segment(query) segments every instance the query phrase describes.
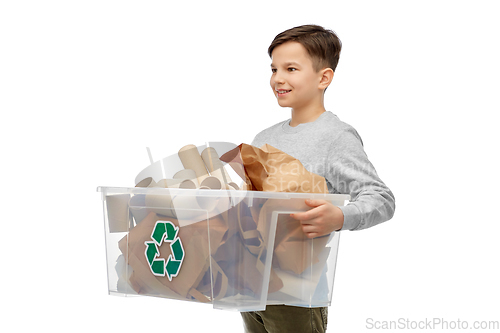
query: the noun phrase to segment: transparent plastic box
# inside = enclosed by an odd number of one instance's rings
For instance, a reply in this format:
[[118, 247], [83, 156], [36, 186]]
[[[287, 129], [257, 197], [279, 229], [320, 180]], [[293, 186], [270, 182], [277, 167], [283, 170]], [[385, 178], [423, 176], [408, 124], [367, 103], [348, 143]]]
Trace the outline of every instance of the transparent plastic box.
[[230, 190], [98, 187], [103, 199], [109, 294], [117, 295], [141, 295], [207, 303], [211, 303], [214, 308], [241, 311], [253, 311], [264, 310], [268, 304], [282, 304], [305, 307], [316, 307], [329, 306], [331, 301], [340, 232], [335, 232], [327, 236], [310, 239], [303, 233], [299, 222], [290, 217], [290, 213], [309, 210], [304, 199], [325, 199], [337, 206], [343, 206], [349, 199], [348, 195], [332, 194], [284, 193]]

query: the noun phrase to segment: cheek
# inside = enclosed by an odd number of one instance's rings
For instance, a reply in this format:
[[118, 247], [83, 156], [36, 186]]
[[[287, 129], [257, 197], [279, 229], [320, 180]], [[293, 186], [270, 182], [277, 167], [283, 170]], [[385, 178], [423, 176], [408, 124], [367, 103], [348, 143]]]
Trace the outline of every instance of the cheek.
[[270, 82], [270, 86], [272, 89], [274, 94], [275, 93], [276, 93], [274, 89], [275, 83], [273, 77], [271, 77]]

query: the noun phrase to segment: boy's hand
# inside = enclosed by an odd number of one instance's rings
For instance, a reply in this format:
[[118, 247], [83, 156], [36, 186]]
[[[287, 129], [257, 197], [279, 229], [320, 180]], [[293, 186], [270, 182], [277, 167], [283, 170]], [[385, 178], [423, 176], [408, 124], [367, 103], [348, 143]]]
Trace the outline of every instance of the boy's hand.
[[325, 200], [305, 200], [305, 204], [313, 208], [306, 212], [294, 213], [290, 215], [301, 222], [303, 231], [307, 236], [309, 238], [313, 238], [329, 234], [334, 231], [340, 230], [342, 228], [344, 220], [344, 216], [340, 208]]

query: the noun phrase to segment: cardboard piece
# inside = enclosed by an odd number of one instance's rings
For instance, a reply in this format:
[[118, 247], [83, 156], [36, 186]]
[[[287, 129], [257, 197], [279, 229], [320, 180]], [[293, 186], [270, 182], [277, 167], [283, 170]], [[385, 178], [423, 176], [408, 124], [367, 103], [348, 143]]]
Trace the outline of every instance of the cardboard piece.
[[[194, 296], [197, 300], [206, 301], [200, 294], [204, 294], [207, 302], [212, 296], [211, 292], [207, 295], [196, 289], [206, 290], [206, 281], [200, 285], [210, 266], [210, 251], [216, 251], [228, 231], [227, 223], [222, 218], [213, 218], [209, 221], [205, 220], [190, 224], [184, 227], [179, 226], [177, 220], [171, 218], [167, 219], [151, 212], [126, 236], [119, 241], [119, 248], [123, 254], [127, 263], [133, 270], [129, 283], [138, 294], [155, 294], [171, 298], [190, 299]], [[197, 255], [185, 255], [180, 272], [170, 282], [167, 276], [159, 277], [152, 274], [145, 255], [145, 241], [151, 241], [151, 234], [155, 224], [160, 220], [167, 220], [179, 227], [178, 236], [182, 242], [185, 253], [193, 253]], [[218, 293], [223, 293], [227, 288], [227, 278], [223, 276], [223, 271], [215, 269], [215, 282], [220, 279]], [[162, 258], [168, 258], [170, 251], [170, 244], [165, 242], [159, 247]], [[210, 241], [208, 237], [208, 223], [210, 223]], [[222, 297], [225, 295], [217, 295]]]
[[[310, 239], [303, 233], [301, 222], [293, 218], [288, 214], [283, 214], [278, 217], [275, 240], [273, 263], [273, 267], [278, 267], [283, 270], [290, 271], [297, 274], [301, 274], [308, 268], [319, 261], [318, 257], [325, 248], [330, 235]], [[262, 243], [266, 245], [268, 234], [267, 225], [271, 218], [273, 212], [282, 210], [289, 211], [305, 211], [310, 208], [304, 204], [303, 199], [291, 199], [277, 203], [274, 201], [267, 201], [260, 211], [259, 218], [257, 224], [257, 229], [262, 238]]]
[[[244, 290], [249, 290], [256, 294], [260, 293], [262, 289], [263, 276], [263, 272], [259, 269], [258, 258], [251, 253], [244, 247], [238, 234], [235, 234], [219, 248], [214, 258], [228, 277], [229, 285], [233, 288], [245, 294]], [[276, 292], [283, 287], [283, 282], [271, 268], [268, 293]]]

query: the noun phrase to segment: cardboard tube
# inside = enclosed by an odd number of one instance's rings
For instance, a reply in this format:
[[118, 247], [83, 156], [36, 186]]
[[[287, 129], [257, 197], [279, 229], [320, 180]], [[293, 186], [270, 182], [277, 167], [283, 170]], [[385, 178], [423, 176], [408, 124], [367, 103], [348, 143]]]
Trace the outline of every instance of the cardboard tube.
[[145, 205], [150, 212], [155, 212], [156, 214], [170, 216], [175, 217], [175, 212], [173, 208], [172, 197], [170, 194], [157, 195], [153, 194], [147, 194], [145, 198]]
[[167, 180], [165, 179], [161, 179], [161, 180], [157, 182], [155, 187], [167, 188], [168, 187], [167, 184]]
[[202, 151], [201, 156], [204, 163], [211, 175], [217, 177], [221, 182], [221, 183], [225, 184], [231, 181], [228, 175], [224, 173], [225, 170], [223, 166], [215, 149], [211, 147], [208, 147]]
[[175, 210], [176, 217], [180, 226], [182, 227], [194, 223], [199, 222], [201, 218], [206, 220], [206, 213], [202, 212], [203, 207], [201, 207], [196, 197], [197, 196], [189, 196], [179, 195], [174, 197], [172, 201], [172, 205]]
[[196, 189], [197, 187], [195, 181], [196, 180], [185, 179], [183, 180], [182, 180], [179, 186], [179, 188], [188, 189]]
[[135, 195], [130, 198], [129, 203], [129, 208], [134, 218], [136, 224], [140, 223], [149, 213], [150, 212], [145, 206], [145, 195], [141, 194], [137, 195]]
[[207, 213], [209, 218], [218, 215], [222, 212], [227, 211], [230, 207], [230, 200], [229, 196], [214, 197], [216, 196], [203, 195], [202, 190], [195, 195], [178, 195], [173, 198], [172, 203], [173, 207], [175, 208], [176, 216], [179, 222], [179, 225], [184, 226], [198, 222], [200, 218], [205, 219], [207, 218]]
[[154, 187], [156, 186], [156, 182], [154, 181], [152, 177], [147, 177], [136, 184], [135, 187]]
[[192, 180], [188, 179], [166, 179], [166, 182], [167, 188], [177, 188], [192, 189], [196, 189], [197, 187], [195, 183], [196, 179]]
[[176, 179], [184, 181], [189, 180], [194, 184], [194, 187], [183, 187], [179, 186], [179, 187], [184, 188], [198, 188], [199, 186], [198, 180], [195, 172], [191, 169], [183, 169], [174, 174], [173, 178]]
[[195, 181], [193, 181], [189, 179], [163, 179], [158, 182], [154, 187], [167, 188], [177, 188], [192, 189], [196, 189], [197, 187], [195, 184], [196, 179], [195, 177]]
[[208, 172], [204, 163], [200, 155], [196, 146], [192, 145], [186, 145], [179, 150], [178, 155], [183, 165], [187, 169], [191, 169], [195, 172], [197, 180], [200, 185], [204, 179], [209, 176]]
[[177, 195], [173, 198], [172, 202], [172, 206], [176, 209], [186, 210], [190, 209], [195, 210], [206, 210], [210, 212], [214, 209], [217, 205], [218, 198], [214, 197], [194, 196]]
[[128, 232], [130, 225], [130, 219], [129, 214], [128, 203], [130, 198], [130, 194], [118, 194], [116, 195], [110, 195], [106, 196], [106, 204], [108, 217], [109, 229], [109, 233], [120, 232]]
[[[230, 185], [233, 189], [239, 189], [238, 185], [231, 180], [230, 176], [221, 161], [216, 151], [213, 147], [207, 147], [201, 154], [203, 160], [207, 168], [211, 175], [216, 177], [220, 180], [222, 184]], [[227, 186], [224, 187], [228, 188]]]
[[206, 188], [215, 190], [219, 190], [222, 189], [224, 182], [220, 180], [217, 177], [213, 176], [207, 176], [200, 184], [200, 188]]

